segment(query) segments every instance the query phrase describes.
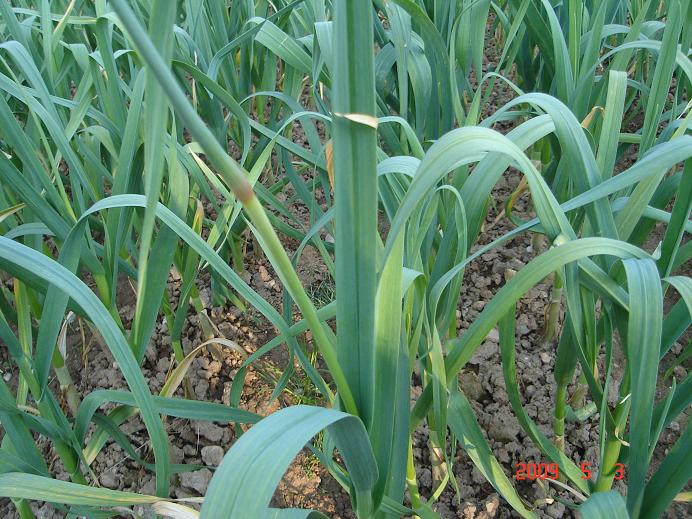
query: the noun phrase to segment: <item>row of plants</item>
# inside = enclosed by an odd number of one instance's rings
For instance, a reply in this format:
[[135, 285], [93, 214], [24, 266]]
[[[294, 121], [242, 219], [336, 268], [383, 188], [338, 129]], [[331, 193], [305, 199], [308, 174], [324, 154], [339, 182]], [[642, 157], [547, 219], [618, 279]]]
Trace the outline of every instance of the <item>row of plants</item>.
[[[1, 379], [0, 496], [12, 498], [20, 518], [34, 517], [30, 501], [47, 501], [71, 517], [112, 515], [117, 507], [152, 504], [158, 513], [175, 517], [322, 517], [317, 511], [270, 509], [271, 497], [290, 462], [306, 444], [347, 492], [358, 518], [439, 517], [434, 502], [446, 487], [460, 485], [452, 463], [460, 447], [513, 510], [523, 517], [537, 517], [493, 453], [457, 377], [489, 332], [498, 327], [505, 386], [515, 415], [525, 433], [563, 477], [559, 482], [583, 517], [659, 517], [673, 500], [685, 501], [692, 468], [690, 426], [652, 471], [652, 458], [663, 429], [689, 412], [691, 379], [662, 374], [660, 366], [687, 362], [692, 318], [692, 278], [683, 274], [691, 259], [692, 139], [689, 134], [692, 22], [689, 0], [576, 1], [488, 0], [188, 0], [0, 1], [0, 341], [19, 379], [15, 388]], [[185, 351], [181, 337], [188, 314], [198, 314], [206, 339], [223, 343], [208, 323], [196, 282], [209, 272], [214, 304], [256, 310], [274, 326], [278, 336], [250, 356], [232, 384], [231, 405], [194, 400], [185, 373], [201, 348]], [[553, 437], [540, 430], [524, 409], [517, 373], [515, 327], [518, 300], [548, 277], [552, 282], [545, 341], [556, 349]], [[213, 478], [200, 510], [168, 498], [173, 475], [197, 467], [171, 464], [165, 416], [252, 425], [229, 449]], [[456, 320], [467, 265], [522, 234], [544, 243], [532, 261], [506, 281], [467, 330], [457, 333]], [[263, 418], [240, 408], [247, 366], [279, 346], [287, 349], [290, 359], [274, 390], [274, 397], [287, 389], [296, 362], [325, 405], [295, 405]], [[66, 337], [75, 316], [108, 347], [129, 388], [78, 393], [66, 364]], [[99, 488], [91, 465], [110, 440], [156, 475], [156, 497]], [[566, 414], [598, 415], [600, 471], [591, 482], [565, 453]], [[152, 394], [141, 367], [158, 319], [166, 320], [177, 365], [159, 394]], [[283, 284], [283, 308], [275, 308], [245, 281], [244, 243], [252, 235]], [[503, 208], [515, 228], [480, 248], [495, 185], [511, 166], [524, 179]], [[299, 279], [295, 266], [306, 246], [317, 250], [337, 296], [319, 308]], [[425, 423], [437, 481], [432, 495], [420, 495], [411, 438]], [[146, 425], [154, 463], [141, 459], [120, 426], [137, 414]], [[123, 277], [136, 286], [136, 308], [130, 327], [124, 326], [117, 295]], [[57, 480], [39, 440], [47, 440], [71, 479]], [[513, 212], [513, 201], [527, 194], [535, 217], [524, 220]], [[627, 495], [611, 490], [619, 463], [627, 470]], [[172, 269], [180, 274], [180, 297], [173, 301], [166, 286]], [[627, 360], [623, 379], [612, 385], [616, 350]], [[493, 94], [503, 87], [515, 95], [493, 111]], [[310, 209], [308, 226], [290, 211], [296, 204]], [[290, 138], [296, 122], [306, 135], [304, 146]], [[413, 380], [423, 391], [411, 407]], [[496, 55], [486, 63], [487, 46], [492, 40]], [[672, 345], [687, 340], [677, 359]], [[575, 380], [582, 399], [568, 392]], [[301, 246], [286, 251], [289, 237]]]

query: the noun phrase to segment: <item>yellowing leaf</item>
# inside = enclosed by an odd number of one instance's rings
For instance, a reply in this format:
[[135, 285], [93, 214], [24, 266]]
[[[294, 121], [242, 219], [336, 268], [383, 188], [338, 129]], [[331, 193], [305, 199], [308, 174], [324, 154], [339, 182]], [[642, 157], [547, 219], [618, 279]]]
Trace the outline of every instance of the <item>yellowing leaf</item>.
[[333, 154], [333, 143], [331, 139], [326, 143], [325, 152], [326, 162], [327, 166], [327, 170], [328, 176], [332, 191], [334, 191], [334, 177]]
[[373, 116], [365, 114], [358, 114], [352, 113], [350, 114], [334, 113], [335, 116], [344, 118], [356, 123], [365, 125], [370, 127], [377, 130], [379, 122], [377, 118]]

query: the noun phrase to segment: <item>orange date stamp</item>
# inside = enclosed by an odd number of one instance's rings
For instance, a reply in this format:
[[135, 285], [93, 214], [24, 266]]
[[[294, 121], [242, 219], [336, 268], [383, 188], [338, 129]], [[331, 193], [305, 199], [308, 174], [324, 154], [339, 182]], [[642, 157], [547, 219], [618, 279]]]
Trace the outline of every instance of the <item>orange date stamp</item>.
[[[548, 463], [520, 462], [515, 465], [515, 479], [520, 481], [527, 480], [531, 481], [538, 480], [545, 480], [547, 479], [556, 480], [560, 478], [558, 463]], [[593, 472], [590, 462], [585, 461], [580, 464], [580, 469], [582, 473], [581, 479], [588, 480], [592, 478]], [[624, 465], [617, 462], [614, 466], [615, 469], [614, 480], [622, 480], [625, 476], [625, 470]]]

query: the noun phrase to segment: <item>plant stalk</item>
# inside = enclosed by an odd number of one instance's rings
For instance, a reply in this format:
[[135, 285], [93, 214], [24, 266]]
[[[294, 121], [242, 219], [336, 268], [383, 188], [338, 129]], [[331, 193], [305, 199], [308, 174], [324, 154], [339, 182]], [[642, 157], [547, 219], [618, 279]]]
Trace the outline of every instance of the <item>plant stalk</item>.
[[73, 417], [76, 417], [80, 406], [81, 400], [68, 369], [63, 362], [61, 366], [54, 363], [54, 369], [60, 385], [60, 389], [64, 396], [71, 413]]
[[544, 340], [546, 344], [554, 342], [557, 332], [557, 326], [561, 304], [563, 285], [562, 279], [557, 272], [554, 275], [553, 287], [552, 287], [550, 300], [547, 307], [546, 312], [545, 331]]
[[419, 508], [422, 504], [417, 482], [415, 467], [413, 456], [412, 442], [412, 438], [410, 435], [409, 438], [407, 468], [406, 482], [410, 497], [411, 507], [415, 509]]
[[562, 452], [564, 452], [565, 440], [565, 421], [567, 402], [567, 384], [560, 384], [557, 388], [553, 425], [554, 433], [554, 445]]
[[20, 519], [35, 519], [35, 516], [31, 508], [28, 501], [24, 499], [13, 499], [12, 501], [16, 508]]
[[608, 432], [604, 452], [603, 458], [601, 462], [597, 480], [594, 488], [594, 492], [608, 492], [612, 487], [616, 470], [615, 465], [618, 461], [622, 443], [617, 438], [613, 432]]
[[436, 439], [437, 435], [432, 429], [430, 433], [428, 445], [430, 453], [430, 457], [432, 477], [432, 486], [433, 490], [438, 492], [442, 489], [440, 487], [445, 484], [449, 477], [449, 475], [445, 461], [444, 451], [443, 447], [439, 445]]

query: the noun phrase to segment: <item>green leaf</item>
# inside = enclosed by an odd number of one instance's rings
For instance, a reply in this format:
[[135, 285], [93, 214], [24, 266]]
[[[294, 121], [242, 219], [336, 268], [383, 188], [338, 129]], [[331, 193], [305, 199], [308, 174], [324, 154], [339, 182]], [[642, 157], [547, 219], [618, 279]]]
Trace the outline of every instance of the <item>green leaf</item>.
[[620, 494], [614, 491], [603, 493], [597, 493], [593, 495], [579, 507], [580, 516], [584, 519], [630, 519], [624, 500]]
[[368, 428], [373, 418], [375, 390], [374, 333], [377, 260], [377, 161], [376, 157], [377, 135], [376, 128], [356, 121], [353, 116], [375, 117], [374, 73], [372, 55], [372, 7], [370, 2], [338, 0], [335, 4], [335, 20], [334, 37], [335, 57], [333, 109], [334, 163], [336, 217], [336, 275], [338, 343], [337, 354], [352, 391], [359, 414]]
[[373, 505], [370, 494], [377, 480], [377, 467], [364, 426], [358, 418], [335, 410], [305, 406], [293, 406], [277, 412], [262, 420], [242, 436], [227, 453], [211, 481], [201, 511], [201, 519], [225, 517], [263, 517], [276, 488], [290, 462], [314, 435], [326, 428], [334, 439], [348, 470], [359, 518], [371, 517]]
[[75, 505], [100, 506], [124, 506], [142, 504], [149, 504], [160, 501], [159, 497], [112, 490], [67, 482], [37, 475], [16, 473], [0, 474], [0, 496], [4, 497], [19, 498], [56, 503]]
[[627, 275], [630, 298], [630, 312], [628, 321], [627, 342], [628, 365], [631, 379], [631, 411], [629, 443], [630, 449], [628, 472], [628, 510], [633, 517], [638, 517], [643, 500], [645, 481], [649, 463], [649, 446], [658, 367], [659, 347], [661, 342], [663, 306], [663, 295], [657, 267], [653, 260], [625, 259], [623, 262]]
[[643, 519], [653, 519], [661, 516], [670, 503], [692, 478], [692, 450], [690, 446], [692, 439], [692, 427], [688, 424], [682, 434], [649, 481], [644, 491], [642, 509], [639, 517]]
[[[261, 419], [259, 415], [240, 409], [234, 408], [213, 402], [209, 402], [189, 400], [159, 396], [153, 395], [153, 401], [158, 413], [167, 415], [195, 420], [217, 421], [223, 423], [235, 422], [240, 423], [255, 423]], [[105, 403], [113, 402], [133, 407], [137, 406], [136, 401], [131, 392], [112, 390], [95, 390], [87, 395], [80, 406], [74, 425], [75, 435], [80, 443], [84, 440], [89, 423], [97, 409]]]

